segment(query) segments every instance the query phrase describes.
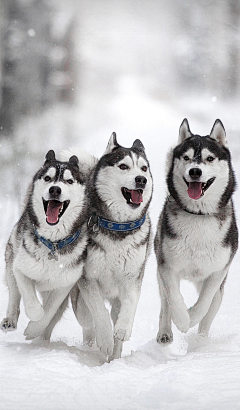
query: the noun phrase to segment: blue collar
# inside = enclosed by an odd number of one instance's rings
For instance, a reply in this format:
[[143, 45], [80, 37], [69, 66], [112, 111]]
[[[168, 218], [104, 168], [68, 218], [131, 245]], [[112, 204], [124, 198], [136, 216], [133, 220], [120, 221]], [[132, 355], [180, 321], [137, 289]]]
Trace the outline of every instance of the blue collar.
[[122, 232], [131, 231], [138, 228], [142, 226], [145, 221], [146, 217], [146, 215], [144, 215], [144, 217], [139, 220], [126, 223], [119, 223], [110, 221], [105, 219], [101, 217], [98, 217], [98, 225], [99, 227], [107, 229], [111, 231], [120, 231]]
[[48, 255], [48, 259], [53, 259], [58, 260], [58, 258], [56, 254], [55, 256], [55, 252], [73, 243], [79, 236], [81, 232], [81, 229], [79, 230], [73, 235], [62, 240], [56, 242], [52, 242], [44, 237], [39, 235], [36, 228], [34, 226], [34, 230], [37, 237], [50, 251]]

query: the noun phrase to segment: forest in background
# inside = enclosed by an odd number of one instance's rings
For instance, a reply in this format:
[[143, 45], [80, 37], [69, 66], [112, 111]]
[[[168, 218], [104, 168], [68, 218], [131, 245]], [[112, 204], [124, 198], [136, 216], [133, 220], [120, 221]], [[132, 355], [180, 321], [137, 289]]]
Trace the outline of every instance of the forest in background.
[[[190, 106], [201, 100], [202, 108], [208, 100], [237, 105], [240, 94], [240, 2], [233, 0], [185, 0], [177, 2], [173, 0], [85, 0], [0, 0], [0, 163], [1, 170], [0, 183], [14, 175], [13, 183], [7, 187], [7, 194], [19, 197], [19, 174], [22, 180], [36, 169], [36, 161], [39, 165], [48, 149], [62, 149], [74, 144], [80, 145], [89, 138], [98, 138], [101, 133], [106, 139], [115, 128], [117, 114], [113, 112], [117, 98], [124, 93], [131, 97], [140, 93], [153, 100], [175, 107], [183, 99], [187, 99]], [[202, 112], [198, 107], [200, 119]]]

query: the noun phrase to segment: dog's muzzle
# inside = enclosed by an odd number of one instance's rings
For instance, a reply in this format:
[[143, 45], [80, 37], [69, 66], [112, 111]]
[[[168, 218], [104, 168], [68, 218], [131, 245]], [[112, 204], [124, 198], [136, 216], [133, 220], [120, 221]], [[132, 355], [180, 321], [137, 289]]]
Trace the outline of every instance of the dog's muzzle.
[[44, 209], [46, 216], [46, 222], [50, 225], [56, 225], [66, 210], [70, 202], [69, 200], [63, 201], [59, 201], [59, 197], [61, 194], [61, 188], [58, 186], [51, 186], [49, 189], [49, 193], [50, 199], [48, 200], [43, 199], [43, 203]]
[[[187, 193], [188, 191], [188, 196], [192, 199], [196, 200], [203, 196], [207, 189], [211, 186], [215, 179], [215, 177], [212, 178], [211, 178], [206, 182], [207, 183], [194, 180], [196, 181], [189, 181], [189, 182], [184, 178], [183, 178], [188, 188]], [[197, 179], [202, 175], [202, 171], [198, 178], [197, 176], [195, 179]], [[190, 175], [190, 171], [191, 171], [190, 169], [189, 173]], [[199, 168], [195, 168], [198, 169], [199, 171]]]

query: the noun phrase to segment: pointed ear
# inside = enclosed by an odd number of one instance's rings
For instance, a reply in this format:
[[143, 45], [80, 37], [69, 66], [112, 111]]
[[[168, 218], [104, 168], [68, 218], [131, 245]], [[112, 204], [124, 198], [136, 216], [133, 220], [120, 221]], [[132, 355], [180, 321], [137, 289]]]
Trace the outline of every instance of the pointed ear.
[[110, 138], [105, 152], [104, 155], [111, 153], [115, 147], [116, 148], [119, 147], [119, 143], [118, 145], [117, 140], [116, 134], [117, 133], [113, 132]]
[[51, 162], [56, 160], [55, 156], [55, 152], [53, 150], [49, 150], [47, 154], [46, 155], [45, 159], [45, 163], [47, 162]]
[[138, 139], [136, 139], [133, 144], [132, 149], [135, 149], [141, 152], [144, 152], [145, 150], [144, 146], [140, 140]]
[[77, 156], [75, 155], [74, 155], [70, 157], [69, 162], [71, 164], [76, 167], [78, 167], [79, 161]]
[[215, 139], [218, 143], [226, 147], [228, 147], [227, 141], [226, 138], [226, 134], [225, 129], [222, 123], [219, 119], [217, 119], [214, 124], [209, 137]]
[[180, 144], [188, 138], [190, 138], [192, 134], [191, 133], [189, 126], [188, 120], [185, 118], [182, 123], [180, 127], [179, 132], [178, 144]]

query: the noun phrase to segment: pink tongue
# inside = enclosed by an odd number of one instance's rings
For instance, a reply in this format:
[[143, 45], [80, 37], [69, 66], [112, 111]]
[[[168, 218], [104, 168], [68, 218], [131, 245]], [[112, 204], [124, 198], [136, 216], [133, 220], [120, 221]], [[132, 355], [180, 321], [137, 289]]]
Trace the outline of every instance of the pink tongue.
[[189, 185], [188, 190], [188, 194], [191, 199], [199, 199], [202, 193], [202, 183], [200, 182], [190, 182]]
[[141, 191], [137, 190], [132, 190], [130, 191], [131, 193], [131, 197], [132, 203], [137, 204], [141, 203], [142, 202], [143, 202], [142, 194]]
[[58, 221], [58, 217], [60, 210], [62, 206], [62, 202], [57, 201], [53, 200], [50, 200], [48, 204], [47, 211], [46, 216], [47, 214], [47, 222], [51, 224], [53, 224], [57, 222]]

